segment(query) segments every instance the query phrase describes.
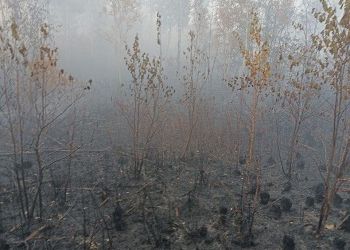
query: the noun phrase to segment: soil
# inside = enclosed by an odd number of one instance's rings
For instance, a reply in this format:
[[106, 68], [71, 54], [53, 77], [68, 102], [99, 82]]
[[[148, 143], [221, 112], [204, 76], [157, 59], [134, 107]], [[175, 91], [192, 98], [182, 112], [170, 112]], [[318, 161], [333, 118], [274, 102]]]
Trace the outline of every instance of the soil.
[[[8, 159], [2, 158], [0, 162], [1, 167], [0, 198], [0, 249], [25, 249], [29, 247], [33, 249], [193, 249], [240, 249], [244, 247], [237, 243], [240, 219], [237, 212], [239, 205], [243, 165], [231, 165], [218, 161], [200, 161], [195, 157], [187, 161], [147, 162], [142, 180], [134, 180], [128, 175], [129, 161], [123, 157], [117, 157], [110, 153], [101, 153], [77, 154], [73, 160], [71, 172], [67, 173], [67, 162], [62, 161], [50, 167], [45, 176], [44, 199], [44, 211], [42, 219], [36, 217], [29, 228], [23, 225], [19, 215], [20, 211], [15, 192], [15, 187], [9, 171], [10, 167]], [[286, 180], [280, 167], [272, 157], [267, 157], [262, 172], [261, 202], [255, 216], [253, 232], [254, 237], [250, 249], [350, 249], [350, 233], [346, 226], [346, 216], [350, 213], [349, 193], [339, 193], [327, 223], [326, 228], [320, 236], [315, 233], [321, 204], [322, 190], [322, 170], [305, 163], [303, 168], [296, 168], [291, 183]], [[29, 190], [34, 190], [36, 177], [35, 164], [26, 164]], [[64, 184], [68, 177], [70, 181], [65, 199]]]

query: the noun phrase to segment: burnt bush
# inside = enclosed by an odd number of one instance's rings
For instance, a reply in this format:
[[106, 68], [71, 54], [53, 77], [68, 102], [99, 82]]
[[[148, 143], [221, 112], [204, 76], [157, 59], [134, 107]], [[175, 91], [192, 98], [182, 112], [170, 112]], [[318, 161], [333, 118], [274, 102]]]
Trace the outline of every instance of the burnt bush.
[[113, 222], [116, 230], [119, 231], [124, 231], [128, 228], [127, 227], [124, 216], [124, 211], [120, 205], [121, 204], [117, 204], [116, 208], [115, 208], [112, 216], [113, 218]]
[[270, 199], [270, 194], [267, 192], [261, 192], [260, 195], [260, 203], [263, 205], [267, 205]]
[[239, 169], [235, 169], [233, 172], [234, 176], [238, 177], [242, 175], [241, 171]]
[[290, 181], [289, 181], [283, 184], [283, 186], [282, 193], [289, 192], [291, 191], [292, 187], [292, 185]]
[[287, 235], [286, 234], [283, 238], [283, 250], [294, 250], [295, 248], [295, 244], [294, 237]]
[[314, 205], [315, 201], [313, 197], [307, 197], [305, 201], [305, 202], [306, 207], [310, 207], [308, 208], [313, 207], [314, 207]]
[[290, 211], [292, 207], [292, 203], [291, 199], [284, 197], [283, 197], [280, 202], [282, 211], [285, 212], [290, 212]]
[[223, 207], [223, 206], [219, 208], [219, 212], [220, 216], [219, 219], [219, 223], [222, 225], [226, 225], [227, 221], [227, 217], [228, 211], [227, 207]]
[[333, 242], [335, 249], [342, 250], [344, 250], [346, 245], [346, 243], [343, 239], [336, 237], [338, 238], [335, 238]]
[[333, 205], [338, 208], [339, 208], [341, 207], [343, 202], [343, 198], [338, 194], [335, 194], [333, 201]]
[[347, 232], [350, 232], [350, 217], [348, 214], [343, 220], [340, 226], [339, 225], [339, 229], [343, 230]]
[[276, 163], [275, 159], [271, 156], [267, 161], [267, 164], [270, 166], [277, 164]]
[[277, 220], [281, 218], [282, 214], [282, 211], [280, 206], [276, 204], [273, 204], [269, 210], [269, 216], [272, 218]]
[[239, 162], [241, 165], [245, 165], [246, 163], [246, 157], [244, 156], [240, 156], [239, 161]]
[[0, 249], [3, 250], [9, 250], [10, 249], [10, 245], [8, 244], [6, 240], [2, 239], [0, 239]]

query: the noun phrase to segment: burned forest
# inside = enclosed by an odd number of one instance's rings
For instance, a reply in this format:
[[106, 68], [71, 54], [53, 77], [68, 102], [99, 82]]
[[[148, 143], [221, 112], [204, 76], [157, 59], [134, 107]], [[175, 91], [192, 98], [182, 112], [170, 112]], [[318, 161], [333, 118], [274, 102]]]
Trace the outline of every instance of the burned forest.
[[253, 249], [311, 250], [316, 249], [350, 249], [350, 0], [0, 0], [0, 250], [21, 249], [81, 249], [85, 250], [138, 249], [210, 250]]

